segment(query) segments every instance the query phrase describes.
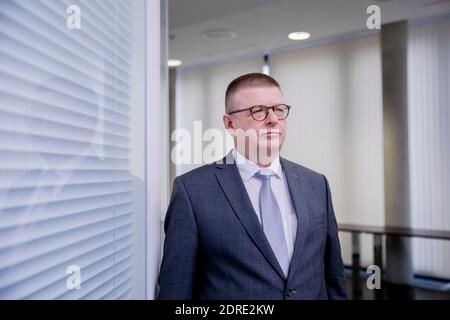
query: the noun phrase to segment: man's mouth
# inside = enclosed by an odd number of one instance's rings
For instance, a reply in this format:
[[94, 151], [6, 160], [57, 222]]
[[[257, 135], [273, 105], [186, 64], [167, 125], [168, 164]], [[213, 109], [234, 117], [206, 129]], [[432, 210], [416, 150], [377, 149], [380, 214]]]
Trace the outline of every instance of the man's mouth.
[[269, 131], [264, 133], [263, 132], [262, 136], [278, 136], [282, 134], [278, 131]]

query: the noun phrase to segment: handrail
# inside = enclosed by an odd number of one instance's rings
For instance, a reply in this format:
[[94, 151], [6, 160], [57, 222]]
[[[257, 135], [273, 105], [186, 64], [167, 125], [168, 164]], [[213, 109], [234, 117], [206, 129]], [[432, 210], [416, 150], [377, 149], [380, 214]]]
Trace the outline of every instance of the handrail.
[[365, 233], [383, 235], [391, 236], [410, 237], [415, 237], [437, 239], [450, 240], [450, 231], [440, 230], [423, 229], [407, 228], [403, 227], [377, 226], [360, 225], [352, 224], [339, 224], [338, 227], [339, 231], [345, 232], [360, 233]]

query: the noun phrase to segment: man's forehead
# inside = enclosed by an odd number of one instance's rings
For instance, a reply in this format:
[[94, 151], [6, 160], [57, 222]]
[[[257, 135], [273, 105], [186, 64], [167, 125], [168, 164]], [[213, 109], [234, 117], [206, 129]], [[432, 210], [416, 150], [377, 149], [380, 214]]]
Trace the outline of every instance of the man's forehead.
[[263, 100], [261, 101], [272, 100], [277, 100], [282, 98], [282, 93], [278, 87], [272, 86], [260, 86], [256, 87], [246, 87], [238, 89], [232, 96], [233, 100], [240, 102], [244, 99], [244, 102], [249, 100], [254, 101]]

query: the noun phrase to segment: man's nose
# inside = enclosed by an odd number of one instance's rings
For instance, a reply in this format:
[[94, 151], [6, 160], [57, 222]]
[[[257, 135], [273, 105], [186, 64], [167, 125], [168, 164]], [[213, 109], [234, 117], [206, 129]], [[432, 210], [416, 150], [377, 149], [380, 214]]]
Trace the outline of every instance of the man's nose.
[[266, 120], [266, 124], [268, 124], [277, 123], [279, 120], [277, 116], [274, 112], [273, 109], [269, 109], [268, 112], [268, 114]]

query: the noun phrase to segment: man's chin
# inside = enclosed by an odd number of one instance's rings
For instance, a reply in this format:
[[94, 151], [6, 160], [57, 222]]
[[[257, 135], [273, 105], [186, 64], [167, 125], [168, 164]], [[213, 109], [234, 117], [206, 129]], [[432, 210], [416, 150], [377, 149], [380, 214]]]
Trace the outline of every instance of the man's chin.
[[271, 141], [273, 142], [268, 142], [260, 143], [259, 146], [259, 153], [262, 154], [270, 156], [275, 155], [276, 155], [280, 152], [281, 146], [279, 142], [277, 142]]

